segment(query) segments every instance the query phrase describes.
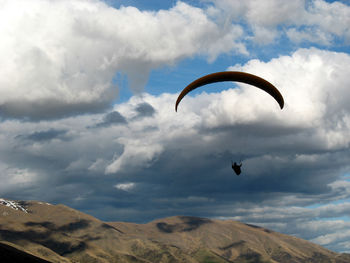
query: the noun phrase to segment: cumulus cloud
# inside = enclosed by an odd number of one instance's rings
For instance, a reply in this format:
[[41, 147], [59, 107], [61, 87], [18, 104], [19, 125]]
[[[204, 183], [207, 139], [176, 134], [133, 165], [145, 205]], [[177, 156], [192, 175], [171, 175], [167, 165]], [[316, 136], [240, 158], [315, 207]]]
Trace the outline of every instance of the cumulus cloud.
[[0, 77], [0, 113], [3, 117], [35, 119], [48, 119], [88, 112], [95, 112], [108, 108], [118, 97], [118, 88], [113, 80], [117, 72], [128, 75], [130, 87], [135, 93], [142, 92], [150, 71], [163, 65], [172, 65], [181, 59], [201, 54], [212, 60], [220, 54], [234, 50], [247, 53], [239, 39], [242, 34], [241, 26], [233, 26], [228, 30], [220, 28], [202, 9], [196, 8], [179, 1], [173, 8], [156, 12], [141, 11], [133, 7], [123, 7], [116, 9], [98, 0], [54, 1], [18, 0], [20, 1], [2, 1], [0, 10], [1, 24], [5, 25], [0, 31], [0, 54], [2, 58], [0, 65], [2, 71]]
[[247, 25], [253, 31], [250, 37], [255, 43], [264, 44], [272, 43], [277, 39], [286, 36], [292, 41], [298, 43], [302, 42], [311, 43], [315, 43], [328, 46], [336, 39], [342, 39], [346, 45], [349, 43], [350, 33], [348, 26], [350, 22], [350, 7], [338, 1], [330, 3], [323, 0], [299, 0], [295, 1], [271, 0], [264, 0], [260, 1], [256, 0], [241, 1], [237, 0], [209, 0], [206, 2], [213, 2], [222, 12], [217, 11], [216, 13], [225, 14], [226, 19], [231, 20], [235, 23], [242, 23]]
[[233, 52], [237, 54], [249, 55], [249, 41], [267, 45], [284, 36], [296, 43], [308, 42], [323, 45], [331, 45], [335, 39], [343, 39], [345, 44], [350, 40], [349, 21], [350, 7], [340, 2], [329, 3], [321, 0], [307, 1], [299, 0], [286, 3], [282, 0], [264, 1], [241, 1], [211, 0], [214, 5], [201, 9], [179, 1], [170, 10], [142, 11], [134, 7], [121, 7], [117, 9], [99, 0], [55, 1], [18, 0], [20, 1], [2, 1], [0, 12], [1, 22], [4, 26], [0, 32], [1, 41], [0, 48], [2, 74], [0, 76], [0, 115], [4, 118], [17, 118], [33, 120], [60, 118], [88, 112], [92, 113], [106, 110], [118, 99], [117, 74], [127, 75], [130, 88], [135, 93], [142, 92], [151, 71], [165, 65], [173, 65], [181, 60], [200, 55], [212, 61], [221, 54]]

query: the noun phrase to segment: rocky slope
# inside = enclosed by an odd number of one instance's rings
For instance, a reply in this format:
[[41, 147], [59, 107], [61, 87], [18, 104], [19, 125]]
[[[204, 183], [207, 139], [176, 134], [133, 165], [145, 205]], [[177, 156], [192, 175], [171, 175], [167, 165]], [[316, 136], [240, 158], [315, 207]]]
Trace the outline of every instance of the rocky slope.
[[[139, 262], [148, 263], [152, 262], [225, 263], [231, 262], [244, 263], [274, 263], [278, 262], [289, 263], [307, 262], [322, 263], [350, 263], [350, 255], [336, 253], [304, 240], [255, 226], [233, 221], [212, 220], [201, 218], [179, 216], [154, 221], [147, 224], [138, 224], [118, 222], [103, 222], [93, 217], [63, 205], [52, 205], [45, 203], [32, 201], [26, 202], [19, 202], [0, 199], [0, 246], [10, 249], [11, 253], [23, 253], [22, 256], [34, 256], [50, 262]], [[0, 253], [0, 262], [5, 262]]]

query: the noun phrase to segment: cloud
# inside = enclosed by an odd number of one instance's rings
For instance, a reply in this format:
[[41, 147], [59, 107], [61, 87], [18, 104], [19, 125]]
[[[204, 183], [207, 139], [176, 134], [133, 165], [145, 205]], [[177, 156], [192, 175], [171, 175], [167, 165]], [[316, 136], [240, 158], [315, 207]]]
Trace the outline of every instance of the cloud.
[[1, 182], [0, 189], [0, 193], [3, 195], [11, 195], [13, 191], [17, 192], [16, 196], [24, 198], [25, 194], [20, 192], [28, 192], [28, 189], [31, 189], [38, 179], [38, 174], [37, 174], [29, 169], [24, 169], [12, 167], [8, 166], [5, 162], [0, 162], [0, 178]]
[[138, 118], [143, 117], [150, 117], [154, 115], [155, 111], [155, 110], [150, 104], [146, 103], [141, 103], [135, 109], [138, 114], [137, 116]]
[[132, 183], [124, 183], [116, 184], [115, 187], [116, 188], [120, 190], [127, 191], [133, 190], [131, 189], [135, 188], [135, 184], [131, 182]]
[[309, 1], [293, 1], [287, 4], [283, 0], [263, 1], [233, 1], [219, 0], [207, 1], [215, 4], [202, 9], [179, 1], [170, 10], [142, 11], [133, 7], [114, 8], [101, 1], [95, 0], [60, 1], [10, 0], [3, 2], [0, 14], [2, 23], [7, 26], [1, 33], [0, 54], [3, 58], [0, 63], [2, 70], [0, 78], [0, 113], [3, 118], [15, 118], [35, 121], [37, 120], [61, 118], [80, 114], [101, 112], [111, 107], [118, 98], [117, 76], [127, 75], [130, 88], [135, 94], [142, 93], [150, 72], [154, 69], [168, 65], [173, 65], [182, 60], [196, 56], [203, 56], [212, 61], [221, 54], [233, 53], [243, 55], [249, 55], [251, 42], [269, 45], [277, 39], [285, 37], [295, 43], [314, 43], [327, 46], [333, 43], [335, 39], [341, 39], [345, 44], [350, 40], [349, 21], [350, 7], [340, 2], [329, 3], [321, 0]]
[[20, 135], [16, 137], [21, 138], [27, 140], [39, 142], [49, 141], [55, 139], [64, 139], [64, 135], [68, 132], [66, 130], [62, 130], [48, 129], [50, 130], [41, 131], [37, 131], [32, 133], [28, 135]]
[[289, 28], [286, 33], [289, 39], [298, 44], [305, 42], [312, 42], [327, 46], [331, 45], [332, 40], [332, 36], [328, 33], [317, 28], [307, 28], [303, 30], [298, 30], [294, 28]]
[[162, 146], [153, 139], [137, 138], [139, 139], [131, 138], [124, 138], [126, 137], [118, 139], [118, 142], [124, 145], [124, 149], [122, 155], [116, 157], [111, 164], [106, 167], [106, 173], [108, 174], [112, 173], [116, 173], [123, 169], [133, 170], [136, 166], [137, 168], [146, 166], [150, 166], [150, 165], [162, 150]]
[[[314, 208], [297, 207], [293, 206], [283, 207], [276, 207], [276, 204], [271, 204], [260, 207], [254, 206], [249, 206], [245, 209], [239, 208], [235, 209], [235, 215], [231, 217], [226, 217], [221, 219], [229, 219], [238, 220], [249, 223], [262, 226], [275, 231], [297, 236], [311, 241], [334, 250], [342, 252], [348, 251], [349, 240], [346, 237], [350, 224], [349, 220], [343, 217], [337, 217], [338, 215], [327, 214], [326, 218], [320, 214], [320, 211], [326, 209], [328, 210], [330, 205], [337, 209], [341, 207], [349, 206], [349, 204], [327, 205]], [[346, 216], [348, 213], [348, 208], [343, 210], [341, 214]]]
[[[145, 93], [113, 107], [113, 111], [119, 114], [91, 114], [35, 123], [10, 120], [3, 122], [0, 134], [0, 153], [3, 163], [2, 178], [11, 178], [15, 168], [37, 176], [22, 188], [10, 182], [8, 189], [1, 188], [0, 197], [11, 192], [12, 198], [26, 193], [33, 198], [54, 203], [64, 203], [92, 214], [104, 220], [122, 220], [144, 222], [160, 217], [182, 214], [205, 217], [230, 218], [263, 225], [272, 229], [314, 240], [333, 249], [346, 249], [348, 245], [341, 236], [325, 238], [328, 234], [339, 233], [348, 227], [348, 221], [342, 217], [349, 215], [350, 186], [344, 174], [349, 173], [350, 117], [349, 94], [350, 55], [312, 48], [300, 49], [289, 55], [281, 56], [267, 62], [252, 60], [242, 65], [234, 65], [231, 69], [239, 69], [261, 76], [275, 85], [285, 98], [285, 107], [282, 111], [272, 97], [257, 88], [240, 83], [220, 92], [208, 93], [205, 87], [196, 96], [185, 96], [177, 112], [173, 111], [177, 94], [163, 94], [156, 96]], [[42, 132], [66, 130], [70, 140], [47, 139], [44, 144], [34, 140], [25, 143], [18, 135], [34, 135], [36, 139]], [[236, 177], [231, 170], [231, 159], [237, 160], [243, 156], [242, 176]], [[103, 126], [98, 129], [86, 128], [101, 123], [113, 123], [114, 115], [118, 118], [121, 114], [128, 124]], [[313, 229], [310, 222], [316, 222]]]
[[343, 243], [343, 242], [348, 245], [348, 237], [350, 233], [350, 231], [348, 230], [343, 229], [341, 232], [339, 232], [331, 234], [327, 234], [323, 236], [320, 236], [312, 240], [312, 242], [314, 242], [324, 246], [334, 242], [335, 241], [340, 242], [338, 243]]
[[122, 115], [117, 111], [112, 111], [104, 116], [102, 121], [98, 123], [91, 127], [108, 127], [112, 125], [125, 124], [127, 124], [127, 121], [123, 115]]
[[265, 0], [261, 1], [253, 0], [244, 1], [234, 0], [212, 0], [206, 2], [212, 2], [220, 11], [215, 12], [236, 23], [245, 24], [251, 29], [252, 33], [250, 37], [252, 41], [263, 45], [272, 43], [276, 40], [286, 35], [291, 42], [301, 43], [299, 42], [314, 43], [327, 46], [333, 43], [337, 39], [341, 39], [344, 44], [349, 44], [350, 32], [348, 28], [350, 13], [350, 7], [347, 5], [338, 1], [330, 3], [322, 0], [299, 0], [286, 2], [282, 0]]
[[118, 96], [118, 87], [113, 80], [117, 73], [126, 74], [132, 91], [136, 93], [142, 92], [151, 70], [166, 65], [172, 65], [180, 60], [198, 55], [206, 56], [210, 60], [214, 60], [218, 55], [232, 51], [247, 53], [239, 39], [242, 34], [241, 26], [232, 26], [228, 29], [222, 29], [201, 9], [193, 7], [180, 1], [171, 9], [154, 12], [148, 11], [141, 11], [133, 7], [114, 8], [98, 0], [54, 1], [19, 0], [13, 1], [3, 1], [0, 13], [1, 21], [6, 27], [0, 33], [1, 42], [0, 49], [2, 73], [0, 77], [0, 112], [3, 118], [22, 118], [33, 120], [60, 118], [79, 114], [99, 112], [111, 106]]

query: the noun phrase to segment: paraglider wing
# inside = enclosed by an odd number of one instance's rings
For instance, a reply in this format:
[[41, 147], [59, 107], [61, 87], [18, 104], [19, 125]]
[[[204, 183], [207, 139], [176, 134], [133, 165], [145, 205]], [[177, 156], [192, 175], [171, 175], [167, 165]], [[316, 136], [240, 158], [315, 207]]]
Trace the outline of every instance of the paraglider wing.
[[187, 86], [180, 94], [177, 99], [175, 106], [175, 111], [177, 111], [177, 108], [180, 102], [186, 94], [199, 87], [204, 85], [213, 83], [217, 82], [230, 81], [240, 82], [252, 85], [259, 88], [263, 90], [272, 96], [278, 103], [281, 109], [283, 108], [284, 104], [284, 100], [281, 94], [276, 87], [269, 82], [255, 75], [243, 72], [233, 71], [226, 71], [224, 72], [219, 72], [210, 74], [202, 77], [194, 81]]

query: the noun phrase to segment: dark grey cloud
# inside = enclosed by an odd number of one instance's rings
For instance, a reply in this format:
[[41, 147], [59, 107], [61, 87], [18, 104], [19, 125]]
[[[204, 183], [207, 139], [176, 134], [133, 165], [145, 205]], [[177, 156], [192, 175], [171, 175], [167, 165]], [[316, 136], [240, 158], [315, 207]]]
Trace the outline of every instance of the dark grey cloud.
[[15, 137], [20, 139], [32, 141], [37, 142], [42, 142], [49, 141], [55, 139], [67, 139], [67, 137], [65, 135], [67, 134], [67, 130], [63, 130], [49, 129], [50, 130], [38, 131], [37, 131], [27, 135], [19, 135]]
[[144, 102], [139, 104], [135, 107], [135, 111], [137, 112], [137, 116], [135, 118], [152, 117], [155, 113], [156, 112], [154, 108], [148, 103]]
[[102, 101], [67, 103], [61, 100], [61, 98], [50, 99], [46, 99], [43, 101], [28, 101], [24, 99], [23, 100], [19, 99], [13, 100], [0, 104], [0, 116], [4, 119], [16, 119], [24, 121], [36, 122], [42, 120], [52, 120], [74, 116], [86, 113], [99, 113], [109, 108], [116, 96], [108, 96], [113, 93], [117, 94], [117, 90], [116, 87], [112, 87], [104, 94], [100, 96], [105, 97], [109, 97]]
[[108, 127], [112, 125], [125, 124], [127, 124], [127, 122], [126, 118], [117, 111], [113, 111], [113, 112], [108, 113], [104, 116], [102, 121], [90, 127]]
[[117, 124], [121, 123], [123, 124], [127, 123], [126, 119], [118, 112], [117, 111], [113, 111], [113, 112], [107, 114], [104, 118], [104, 124]]

